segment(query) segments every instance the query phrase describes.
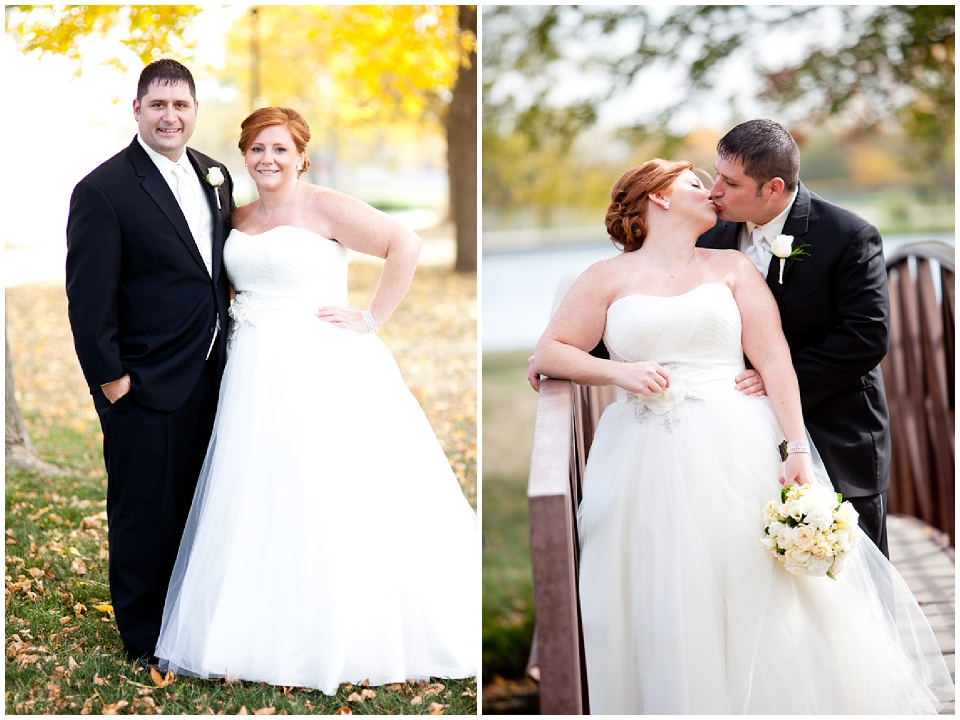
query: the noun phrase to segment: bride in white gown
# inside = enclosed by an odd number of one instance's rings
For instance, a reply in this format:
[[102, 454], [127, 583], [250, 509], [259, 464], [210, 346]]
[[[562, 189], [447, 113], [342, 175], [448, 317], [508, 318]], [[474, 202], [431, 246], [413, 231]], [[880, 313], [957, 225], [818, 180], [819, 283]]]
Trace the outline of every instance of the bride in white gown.
[[[390, 317], [409, 287], [419, 254], [420, 239], [394, 221], [356, 199], [297, 180], [309, 163], [305, 151], [310, 132], [300, 114], [286, 108], [263, 108], [244, 120], [240, 143], [249, 173], [256, 182], [260, 199], [236, 210], [223, 261], [236, 292], [217, 418], [167, 596], [157, 651], [161, 669], [202, 677], [222, 677], [314, 688], [333, 695], [341, 683], [368, 680], [374, 685], [435, 677], [474, 677], [479, 647], [479, 576], [476, 519], [423, 412], [407, 388], [389, 351], [373, 332]], [[367, 313], [347, 309], [347, 248], [385, 258], [380, 281]], [[436, 571], [427, 578], [424, 562]]]
[[[654, 160], [625, 174], [614, 188], [612, 235], [626, 247], [621, 256], [592, 265], [573, 285], [537, 346], [535, 370], [587, 385], [618, 385], [620, 397], [602, 415], [589, 456], [580, 511], [580, 593], [590, 706], [593, 713], [674, 714], [935, 713], [940, 700], [953, 698], [953, 684], [930, 627], [902, 579], [869, 539], [861, 540], [838, 579], [800, 577], [787, 573], [760, 543], [763, 506], [778, 494], [782, 483], [830, 483], [822, 468], [800, 444], [781, 466], [777, 443], [805, 441], [798, 387], [773, 296], [752, 263], [737, 251], [696, 249], [697, 236], [714, 225], [716, 216], [708, 195], [689, 164]], [[747, 397], [735, 389], [734, 379], [744, 368], [744, 351], [761, 376], [769, 397]], [[602, 337], [612, 360], [597, 359], [587, 353]]]

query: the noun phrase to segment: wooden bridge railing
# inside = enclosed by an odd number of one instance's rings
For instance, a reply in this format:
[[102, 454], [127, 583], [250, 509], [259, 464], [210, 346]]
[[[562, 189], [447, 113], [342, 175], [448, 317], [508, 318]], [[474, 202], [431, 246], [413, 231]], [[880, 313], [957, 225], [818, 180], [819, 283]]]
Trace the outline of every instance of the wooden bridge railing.
[[[924, 243], [905, 247], [887, 260], [891, 306], [891, 343], [882, 367], [890, 410], [893, 448], [889, 512], [915, 516], [945, 532], [954, 544], [954, 465], [955, 311], [953, 247], [940, 243]], [[540, 714], [581, 714], [589, 711], [577, 582], [578, 552], [576, 512], [581, 496], [586, 459], [600, 415], [615, 398], [615, 387], [587, 388], [565, 380], [546, 379], [541, 382], [528, 490], [535, 606], [537, 621], [532, 661], [540, 675]]]
[[615, 388], [597, 387], [587, 388], [565, 380], [546, 379], [541, 382], [528, 489], [535, 607], [537, 622], [533, 651], [540, 681], [540, 714], [584, 714], [589, 708], [577, 587], [578, 541], [576, 510], [581, 498], [582, 482], [587, 453], [602, 410], [616, 398]]
[[954, 247], [943, 243], [929, 242], [905, 246], [887, 259], [888, 285], [891, 303], [891, 335], [889, 352], [881, 364], [890, 412], [893, 446], [890, 489], [888, 495], [890, 512], [915, 516], [945, 533], [955, 546], [955, 264]]

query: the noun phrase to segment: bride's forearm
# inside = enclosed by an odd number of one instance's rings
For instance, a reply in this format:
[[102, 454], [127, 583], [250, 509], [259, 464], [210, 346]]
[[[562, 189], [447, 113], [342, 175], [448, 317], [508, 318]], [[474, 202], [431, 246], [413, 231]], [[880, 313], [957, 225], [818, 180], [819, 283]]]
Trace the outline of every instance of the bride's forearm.
[[778, 422], [787, 441], [801, 441], [806, 438], [802, 413], [798, 382], [789, 356], [769, 362], [757, 369], [761, 376], [767, 394], [770, 399]]
[[538, 343], [534, 360], [534, 367], [540, 374], [554, 378], [569, 379], [581, 385], [592, 386], [615, 385], [615, 361], [598, 358], [579, 348], [554, 340], [544, 338]]
[[409, 289], [415, 272], [422, 244], [420, 238], [410, 230], [392, 242], [385, 259], [376, 290], [370, 304], [370, 309], [378, 325], [382, 325], [390, 318]]

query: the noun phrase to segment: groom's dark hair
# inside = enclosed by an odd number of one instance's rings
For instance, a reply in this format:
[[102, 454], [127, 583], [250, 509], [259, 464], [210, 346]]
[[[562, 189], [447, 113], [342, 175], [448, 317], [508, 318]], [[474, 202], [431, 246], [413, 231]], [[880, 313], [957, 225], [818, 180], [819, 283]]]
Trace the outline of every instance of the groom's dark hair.
[[196, 91], [194, 79], [189, 69], [177, 61], [170, 59], [161, 59], [148, 64], [142, 71], [138, 82], [137, 95], [138, 102], [142, 100], [153, 83], [160, 85], [173, 85], [184, 82], [188, 87], [192, 98], [196, 101]]
[[774, 177], [780, 177], [784, 182], [786, 191], [792, 191], [796, 189], [799, 179], [800, 154], [798, 146], [790, 134], [777, 122], [767, 119], [756, 119], [739, 124], [722, 137], [717, 146], [718, 155], [726, 160], [740, 162], [745, 175], [756, 181], [759, 187]]

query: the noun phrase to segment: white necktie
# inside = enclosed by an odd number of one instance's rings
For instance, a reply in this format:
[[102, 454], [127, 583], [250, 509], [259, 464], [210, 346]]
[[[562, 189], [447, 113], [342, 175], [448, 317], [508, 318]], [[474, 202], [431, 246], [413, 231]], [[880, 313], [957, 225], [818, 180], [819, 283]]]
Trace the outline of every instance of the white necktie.
[[174, 164], [173, 170], [177, 183], [177, 198], [191, 233], [196, 241], [198, 237], [199, 227], [199, 213], [200, 209], [190, 177], [185, 168], [178, 164]]
[[746, 249], [745, 254], [765, 277], [768, 266], [769, 258], [767, 257], [768, 253], [764, 248], [765, 238], [759, 225], [753, 229], [751, 237], [753, 243]]

